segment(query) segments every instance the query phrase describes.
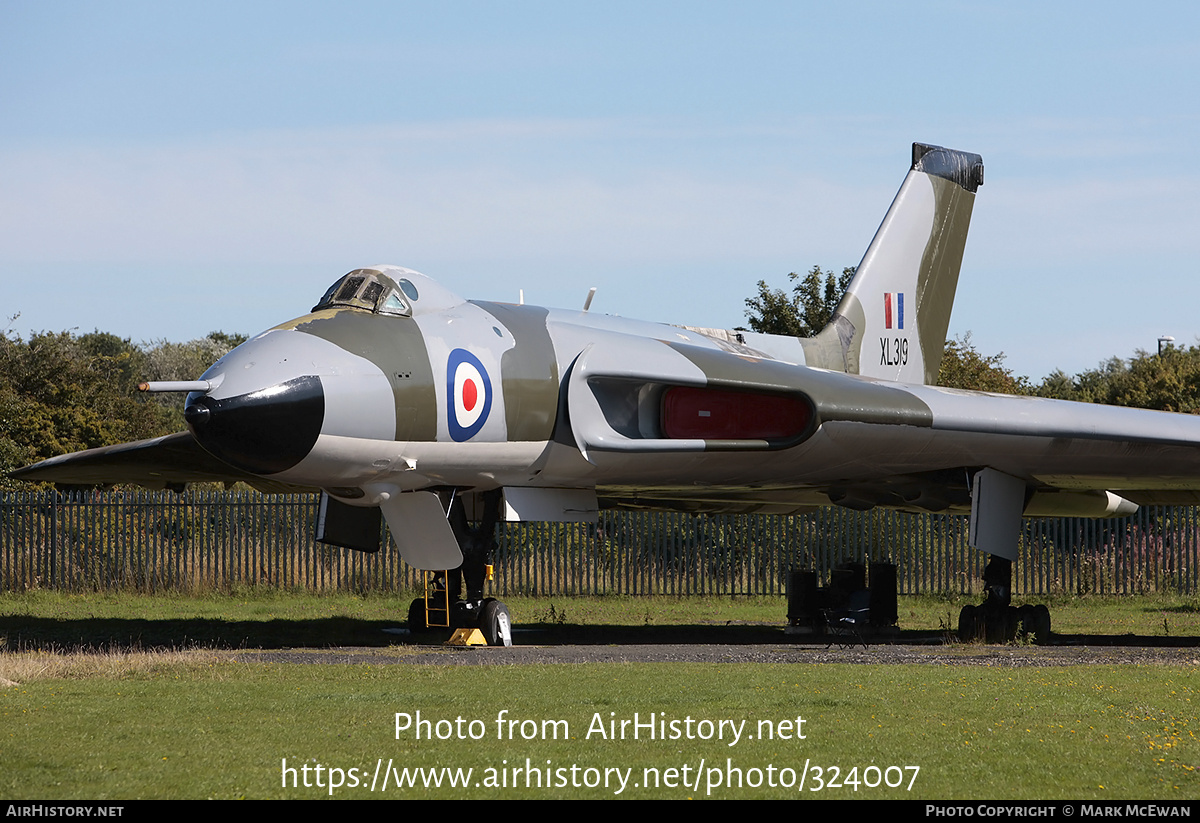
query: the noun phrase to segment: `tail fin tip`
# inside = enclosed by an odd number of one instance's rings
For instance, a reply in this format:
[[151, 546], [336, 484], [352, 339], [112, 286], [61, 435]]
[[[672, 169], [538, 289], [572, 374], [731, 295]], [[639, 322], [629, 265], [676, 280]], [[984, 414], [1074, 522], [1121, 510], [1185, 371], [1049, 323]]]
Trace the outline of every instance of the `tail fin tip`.
[[915, 142], [912, 145], [912, 161], [911, 170], [939, 177], [955, 183], [965, 190], [974, 193], [984, 182], [984, 166], [982, 157], [978, 154], [964, 152], [930, 144]]

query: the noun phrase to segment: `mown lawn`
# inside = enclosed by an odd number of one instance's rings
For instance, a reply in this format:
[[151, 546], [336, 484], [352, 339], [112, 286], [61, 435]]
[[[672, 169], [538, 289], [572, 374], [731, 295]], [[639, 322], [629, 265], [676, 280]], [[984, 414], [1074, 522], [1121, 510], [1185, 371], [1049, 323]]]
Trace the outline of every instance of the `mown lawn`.
[[[906, 665], [716, 664], [604, 664], [502, 667], [408, 665], [405, 647], [377, 628], [397, 624], [408, 598], [323, 597], [252, 591], [200, 598], [38, 593], [0, 596], [0, 676], [16, 685], [0, 685], [0, 793], [9, 798], [460, 797], [809, 797], [1185, 799], [1200, 797], [1196, 667], [1119, 665], [1029, 668]], [[782, 626], [783, 601], [654, 598], [511, 600], [518, 621], [560, 627], [707, 626], [715, 640], [742, 623]], [[1180, 599], [1071, 600], [1052, 604], [1058, 631], [1152, 636], [1198, 634], [1193, 603]], [[236, 662], [236, 648], [337, 645], [358, 639], [378, 647], [379, 665], [305, 665]], [[942, 600], [905, 598], [900, 605], [901, 625], [934, 632], [960, 605]]]

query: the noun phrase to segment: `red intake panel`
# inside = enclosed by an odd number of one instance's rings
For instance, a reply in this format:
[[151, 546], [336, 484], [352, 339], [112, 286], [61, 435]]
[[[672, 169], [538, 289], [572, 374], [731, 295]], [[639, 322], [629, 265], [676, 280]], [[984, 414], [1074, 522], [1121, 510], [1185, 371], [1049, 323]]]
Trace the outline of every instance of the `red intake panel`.
[[665, 437], [671, 439], [738, 440], [774, 440], [800, 437], [808, 428], [812, 415], [809, 404], [802, 399], [795, 397], [691, 387], [672, 387], [665, 392], [662, 403], [662, 429]]

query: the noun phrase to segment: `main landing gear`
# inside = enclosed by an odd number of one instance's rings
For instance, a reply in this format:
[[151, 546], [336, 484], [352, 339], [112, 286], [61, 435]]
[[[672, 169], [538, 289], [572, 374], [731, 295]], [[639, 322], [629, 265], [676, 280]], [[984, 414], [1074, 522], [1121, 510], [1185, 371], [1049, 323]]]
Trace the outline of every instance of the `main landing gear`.
[[960, 641], [985, 640], [990, 643], [1007, 642], [1021, 634], [1043, 644], [1049, 641], [1051, 628], [1049, 611], [1045, 605], [1013, 607], [1011, 603], [1012, 567], [1018, 555], [1022, 516], [1029, 492], [1023, 480], [990, 468], [982, 468], [972, 477], [971, 510], [969, 545], [991, 556], [984, 572], [985, 598], [983, 604], [965, 606], [960, 613], [958, 635]]
[[[463, 556], [462, 565], [457, 569], [436, 572], [425, 598], [415, 599], [409, 607], [408, 622], [410, 630], [415, 631], [436, 628], [478, 628], [489, 646], [512, 646], [511, 620], [508, 609], [501, 601], [483, 596], [484, 584], [490, 577], [490, 567], [495, 548], [495, 528], [499, 518], [501, 491], [497, 490], [483, 493], [484, 515], [478, 527], [472, 528], [468, 523], [461, 498], [456, 496], [450, 506], [448, 520]], [[466, 588], [466, 598], [461, 597], [464, 581]]]
[[981, 605], [968, 605], [963, 607], [959, 615], [958, 640], [965, 642], [984, 640], [989, 643], [1004, 643], [1019, 637], [1032, 638], [1037, 644], [1044, 644], [1049, 641], [1051, 630], [1051, 621], [1048, 608], [1043, 604], [1011, 607], [1011, 583], [1012, 561], [993, 555], [984, 570], [985, 598]]

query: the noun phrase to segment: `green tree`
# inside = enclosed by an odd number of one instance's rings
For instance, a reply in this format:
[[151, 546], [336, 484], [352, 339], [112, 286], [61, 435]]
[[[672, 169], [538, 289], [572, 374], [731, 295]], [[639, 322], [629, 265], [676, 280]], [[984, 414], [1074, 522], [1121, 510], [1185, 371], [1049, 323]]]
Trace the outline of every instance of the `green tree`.
[[[788, 275], [795, 283], [790, 294], [780, 289], [770, 289], [764, 280], [757, 283], [758, 295], [745, 300], [750, 329], [757, 332], [810, 338], [827, 325], [856, 271], [855, 267], [844, 268], [839, 276], [815, 266], [804, 277], [793, 272]], [[1027, 378], [1015, 376], [1003, 365], [1004, 353], [985, 357], [975, 349], [968, 334], [946, 342], [937, 385], [955, 388], [1013, 394], [1029, 394], [1032, 390]]]
[[[245, 335], [213, 331], [206, 336], [183, 343], [175, 343], [162, 339], [149, 344], [143, 357], [143, 370], [139, 380], [162, 381], [184, 381], [197, 379], [218, 359], [247, 339]], [[176, 393], [155, 393], [151, 398], [165, 413], [173, 431], [184, 430], [183, 405], [184, 395]]]
[[226, 352], [247, 341], [248, 335], [237, 333], [230, 334], [219, 330], [210, 332], [205, 339], [213, 342], [223, 347]]
[[123, 387], [132, 389], [143, 379], [146, 366], [145, 352], [128, 338], [124, 339], [98, 329], [78, 337], [78, 345], [87, 357], [104, 359], [108, 367], [114, 370], [114, 376], [121, 381]]
[[138, 348], [129, 341], [98, 332], [77, 337], [69, 332], [32, 334], [27, 341], [7, 332], [0, 335], [0, 477], [8, 471], [34, 461], [69, 452], [170, 433], [167, 417], [158, 405], [136, 395]]
[[1128, 361], [1113, 357], [1093, 368], [1071, 378], [1061, 371], [1050, 374], [1037, 389], [1037, 394], [1046, 397], [1195, 414], [1200, 412], [1200, 346], [1166, 348], [1161, 354], [1139, 350]]
[[782, 289], [771, 289], [762, 279], [757, 283], [758, 295], [744, 301], [750, 330], [762, 333], [800, 337], [812, 337], [828, 324], [857, 267], [844, 268], [840, 277], [831, 272], [823, 272], [819, 266], [814, 266], [808, 273], [802, 276], [795, 272], [789, 273], [789, 280], [798, 281], [792, 288], [790, 295]]
[[1003, 366], [1005, 356], [1002, 352], [991, 356], [983, 356], [975, 349], [969, 332], [961, 336], [946, 341], [938, 378], [937, 385], [952, 388], [1008, 394], [1029, 394], [1032, 390], [1027, 377], [1014, 376], [1011, 371]]

